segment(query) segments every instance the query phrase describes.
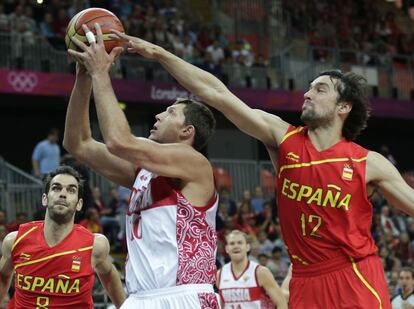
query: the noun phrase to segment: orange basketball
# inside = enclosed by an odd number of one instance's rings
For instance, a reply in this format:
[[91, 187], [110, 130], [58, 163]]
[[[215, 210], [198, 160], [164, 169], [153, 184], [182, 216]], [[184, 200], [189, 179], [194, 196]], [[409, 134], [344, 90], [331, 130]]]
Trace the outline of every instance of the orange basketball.
[[120, 46], [124, 46], [122, 42], [118, 40], [112, 39], [109, 37], [110, 29], [114, 29], [124, 33], [123, 26], [119, 19], [111, 12], [105, 9], [99, 8], [89, 8], [80, 12], [73, 17], [69, 23], [66, 30], [65, 42], [67, 48], [77, 50], [77, 46], [71, 41], [71, 37], [75, 37], [81, 41], [89, 45], [82, 27], [83, 24], [87, 25], [90, 30], [96, 35], [94, 24], [98, 22], [102, 30], [105, 48], [108, 53], [115, 47]]

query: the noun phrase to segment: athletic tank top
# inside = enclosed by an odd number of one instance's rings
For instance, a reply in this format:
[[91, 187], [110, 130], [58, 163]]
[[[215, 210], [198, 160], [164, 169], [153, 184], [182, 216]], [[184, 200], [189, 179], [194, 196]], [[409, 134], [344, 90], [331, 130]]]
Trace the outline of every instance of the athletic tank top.
[[245, 270], [237, 277], [233, 271], [230, 263], [224, 265], [221, 271], [219, 281], [219, 289], [220, 297], [224, 305], [224, 309], [274, 309], [275, 307], [272, 302], [263, 289], [258, 285], [256, 272], [259, 265], [255, 262], [249, 261]]
[[365, 176], [368, 150], [354, 143], [343, 139], [328, 149], [319, 152], [314, 146], [308, 136], [307, 128], [290, 126], [279, 147], [277, 179], [278, 200], [278, 211], [283, 237], [293, 263], [308, 265], [341, 256], [360, 258], [376, 253], [377, 248], [371, 235], [370, 229], [373, 215], [372, 206], [367, 197]]
[[126, 282], [129, 294], [137, 292], [186, 284], [213, 284], [215, 280], [216, 266], [215, 267], [216, 243], [215, 219], [218, 203], [218, 197], [216, 193], [208, 205], [201, 207], [193, 207], [175, 186], [170, 178], [159, 176], [141, 168], [138, 174], [132, 189], [126, 221], [126, 226], [128, 250], [128, 258], [126, 266]]
[[12, 250], [12, 259], [15, 271], [15, 283], [14, 308], [22, 308], [26, 309], [33, 308], [93, 308], [92, 291], [94, 280], [94, 273], [91, 263], [94, 235], [81, 226], [75, 224], [69, 235], [57, 245], [49, 247], [44, 238], [44, 221], [35, 221], [20, 225]]

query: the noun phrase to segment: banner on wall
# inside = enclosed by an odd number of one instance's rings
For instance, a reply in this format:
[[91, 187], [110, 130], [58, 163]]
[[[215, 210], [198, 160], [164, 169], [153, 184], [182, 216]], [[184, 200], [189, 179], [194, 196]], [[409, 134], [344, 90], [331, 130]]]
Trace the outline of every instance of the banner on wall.
[[[30, 71], [0, 70], [0, 93], [7, 93], [25, 95], [62, 96], [69, 96], [71, 92], [74, 82], [74, 76], [70, 74], [60, 73], [47, 73]], [[168, 83], [113, 79], [112, 81], [118, 100], [132, 103], [152, 103], [165, 104], [174, 101], [176, 97], [191, 98], [195, 98], [192, 94], [176, 84]], [[243, 88], [231, 88], [232, 92], [250, 106], [261, 109], [277, 111], [289, 111], [296, 112], [300, 111], [303, 101], [303, 92], [299, 91], [271, 90], [263, 90]], [[371, 100], [373, 108], [373, 115], [379, 117], [395, 118], [414, 119], [414, 102], [375, 98]]]

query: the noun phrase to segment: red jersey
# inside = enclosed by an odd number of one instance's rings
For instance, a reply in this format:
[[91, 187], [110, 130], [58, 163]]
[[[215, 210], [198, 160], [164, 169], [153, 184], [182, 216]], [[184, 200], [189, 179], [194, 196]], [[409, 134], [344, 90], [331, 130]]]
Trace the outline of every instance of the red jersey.
[[12, 249], [12, 259], [15, 271], [15, 283], [14, 308], [24, 309], [37, 308], [93, 308], [92, 291], [94, 280], [94, 273], [91, 263], [94, 235], [81, 226], [75, 224], [70, 234], [62, 242], [50, 248], [44, 239], [44, 221], [35, 221], [20, 225], [18, 233]]
[[343, 139], [328, 149], [319, 151], [314, 147], [309, 137], [307, 128], [290, 126], [279, 147], [278, 164], [278, 211], [284, 240], [293, 263], [307, 265], [324, 261], [341, 256], [360, 258], [376, 253], [377, 249], [370, 231], [373, 213], [372, 206], [368, 199], [366, 189], [366, 162], [368, 150], [354, 143]]

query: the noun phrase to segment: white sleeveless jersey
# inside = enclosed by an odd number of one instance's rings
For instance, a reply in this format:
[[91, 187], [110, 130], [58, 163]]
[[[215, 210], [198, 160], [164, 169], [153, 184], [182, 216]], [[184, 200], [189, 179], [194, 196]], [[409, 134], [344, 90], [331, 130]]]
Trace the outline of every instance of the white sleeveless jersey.
[[128, 212], [126, 218], [126, 233], [128, 248], [128, 257], [126, 265], [126, 283], [129, 294], [134, 294], [143, 291], [176, 286], [186, 284], [213, 284], [215, 280], [216, 268], [215, 264], [216, 248], [216, 241], [215, 220], [218, 202], [217, 193], [205, 207], [193, 207], [175, 186], [170, 178], [156, 175], [141, 168], [136, 178], [130, 198]]
[[236, 277], [232, 270], [230, 263], [224, 265], [221, 271], [219, 281], [219, 289], [220, 297], [224, 305], [224, 309], [274, 309], [275, 306], [262, 288], [258, 285], [256, 273], [259, 264], [250, 260], [246, 268], [239, 277]]

